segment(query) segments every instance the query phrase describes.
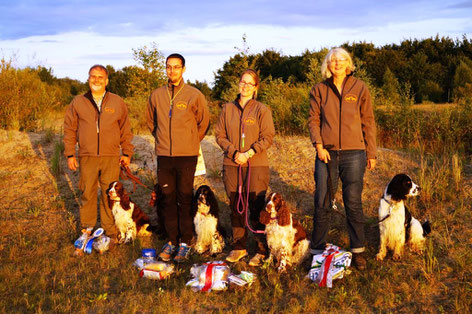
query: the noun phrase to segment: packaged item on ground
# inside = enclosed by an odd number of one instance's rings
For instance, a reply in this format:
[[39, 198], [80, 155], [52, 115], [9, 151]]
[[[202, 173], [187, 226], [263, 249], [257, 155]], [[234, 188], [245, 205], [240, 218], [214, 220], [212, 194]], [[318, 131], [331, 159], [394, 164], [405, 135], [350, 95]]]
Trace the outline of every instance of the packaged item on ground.
[[150, 263], [155, 262], [156, 254], [156, 250], [152, 248], [144, 248], [146, 249], [142, 249], [142, 255], [143, 263], [146, 264]]
[[168, 276], [174, 272], [174, 265], [159, 261], [157, 261], [145, 265], [143, 266], [145, 267], [140, 270], [139, 275], [140, 277], [145, 278], [157, 280], [161, 280], [167, 278]]
[[231, 283], [233, 283], [239, 286], [243, 286], [247, 284], [251, 285], [254, 281], [256, 277], [255, 278], [255, 274], [252, 273], [247, 271], [241, 271], [241, 274], [237, 275], [233, 274], [230, 274], [228, 277], [228, 281]]
[[193, 291], [218, 291], [225, 290], [228, 285], [228, 277], [230, 273], [230, 269], [225, 262], [219, 261], [213, 262], [208, 262], [202, 265], [193, 265], [190, 271], [193, 277], [186, 285], [191, 287]]
[[76, 247], [75, 255], [82, 255], [84, 251], [85, 245], [92, 232], [93, 228], [92, 227], [88, 227], [90, 228], [82, 229], [82, 233], [79, 237], [74, 243], [75, 249]]
[[95, 240], [97, 238], [104, 234], [104, 229], [102, 228], [97, 228], [89, 238], [88, 238], [84, 248], [84, 252], [91, 255], [93, 247], [93, 243]]
[[101, 235], [93, 241], [93, 248], [98, 252], [101, 254], [109, 250], [110, 243], [111, 241], [110, 237], [109, 237], [104, 234]]
[[344, 275], [349, 273], [348, 267], [351, 265], [352, 253], [343, 250], [332, 244], [327, 244], [325, 251], [321, 254], [314, 255], [312, 262], [311, 269], [309, 272], [308, 277], [321, 287], [327, 286], [328, 288], [332, 288], [332, 281], [335, 279], [341, 279]]

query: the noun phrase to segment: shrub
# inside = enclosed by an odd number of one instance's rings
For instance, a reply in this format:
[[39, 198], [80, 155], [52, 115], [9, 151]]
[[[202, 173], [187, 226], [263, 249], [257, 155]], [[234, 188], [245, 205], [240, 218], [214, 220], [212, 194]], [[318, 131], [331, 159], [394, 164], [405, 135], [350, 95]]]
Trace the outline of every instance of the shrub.
[[2, 58], [0, 65], [0, 127], [4, 129], [12, 129], [17, 130], [32, 131], [37, 129], [39, 121], [45, 112], [53, 108], [57, 108], [60, 102], [58, 94], [58, 88], [50, 86], [41, 80], [37, 72], [31, 68], [21, 69], [15, 69], [10, 62]]

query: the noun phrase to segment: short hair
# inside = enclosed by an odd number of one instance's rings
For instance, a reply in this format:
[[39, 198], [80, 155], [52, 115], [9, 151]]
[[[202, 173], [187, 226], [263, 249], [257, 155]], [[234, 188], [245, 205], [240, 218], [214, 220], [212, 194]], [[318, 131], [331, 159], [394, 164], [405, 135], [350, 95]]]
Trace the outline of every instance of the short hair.
[[109, 73], [106, 67], [102, 65], [98, 64], [96, 64], [92, 66], [89, 70], [88, 74], [90, 75], [90, 72], [94, 69], [99, 69], [103, 70], [106, 74], [107, 78], [108, 78]]
[[250, 75], [254, 80], [256, 89], [253, 95], [253, 99], [256, 99], [257, 97], [259, 87], [260, 83], [260, 79], [258, 74], [255, 70], [251, 69], [247, 69], [242, 72], [242, 73], [239, 81], [241, 82], [243, 76], [246, 74]]
[[175, 53], [173, 53], [169, 55], [166, 59], [166, 64], [167, 62], [170, 58], [177, 58], [181, 60], [182, 67], [185, 67], [185, 59], [181, 54]]
[[338, 47], [339, 48], [334, 48], [330, 50], [324, 59], [322, 64], [321, 67], [321, 72], [323, 79], [331, 78], [332, 74], [330, 70], [328, 66], [333, 56], [342, 57], [346, 59], [348, 63], [346, 70], [346, 74], [348, 75], [352, 73], [355, 69], [352, 59], [350, 55], [345, 49]]

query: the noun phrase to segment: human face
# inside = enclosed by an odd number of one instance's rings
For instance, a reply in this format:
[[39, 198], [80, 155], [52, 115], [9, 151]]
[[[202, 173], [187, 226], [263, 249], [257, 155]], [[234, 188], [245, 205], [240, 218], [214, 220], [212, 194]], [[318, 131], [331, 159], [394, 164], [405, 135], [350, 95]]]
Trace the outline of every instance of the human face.
[[252, 98], [255, 91], [257, 90], [256, 83], [253, 77], [249, 74], [244, 74], [241, 79], [239, 83], [239, 90], [241, 97], [248, 97]]
[[166, 67], [166, 71], [168, 79], [169, 80], [171, 84], [175, 85], [179, 84], [182, 78], [182, 76], [185, 71], [185, 67], [182, 66], [182, 61], [178, 58], [171, 58], [167, 60]]
[[331, 59], [329, 63], [329, 69], [335, 78], [343, 78], [347, 75], [348, 60], [343, 56], [335, 54], [331, 56]]
[[105, 93], [106, 85], [107, 87], [109, 81], [106, 73], [103, 69], [97, 68], [93, 68], [89, 73], [89, 86], [93, 94], [99, 95], [103, 95]]

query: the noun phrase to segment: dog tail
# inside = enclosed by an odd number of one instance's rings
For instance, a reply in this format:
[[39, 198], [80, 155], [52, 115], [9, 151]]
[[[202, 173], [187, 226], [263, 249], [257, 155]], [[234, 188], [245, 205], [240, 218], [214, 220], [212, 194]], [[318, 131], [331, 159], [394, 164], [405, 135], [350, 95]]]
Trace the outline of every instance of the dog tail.
[[431, 231], [431, 226], [429, 221], [427, 220], [422, 223], [423, 233], [423, 237], [426, 237]]

